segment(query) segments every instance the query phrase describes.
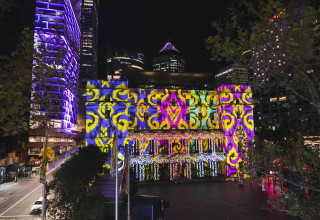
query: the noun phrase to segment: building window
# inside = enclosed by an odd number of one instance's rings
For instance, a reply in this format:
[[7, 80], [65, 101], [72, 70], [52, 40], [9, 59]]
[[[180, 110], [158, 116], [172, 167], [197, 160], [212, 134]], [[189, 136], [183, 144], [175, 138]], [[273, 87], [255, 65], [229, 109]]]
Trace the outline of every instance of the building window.
[[276, 102], [277, 100], [277, 98], [270, 98], [270, 102]]
[[282, 97], [279, 97], [279, 101], [285, 101], [286, 100], [286, 96]]

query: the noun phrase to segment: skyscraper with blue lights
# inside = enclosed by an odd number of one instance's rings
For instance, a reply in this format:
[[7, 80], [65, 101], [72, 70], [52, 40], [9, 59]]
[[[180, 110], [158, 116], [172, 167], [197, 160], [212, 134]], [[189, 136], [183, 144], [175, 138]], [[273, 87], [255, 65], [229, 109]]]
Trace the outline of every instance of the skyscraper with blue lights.
[[[40, 115], [46, 116], [49, 120], [49, 126], [52, 130], [60, 133], [69, 134], [76, 129], [77, 119], [77, 96], [79, 72], [80, 30], [79, 26], [81, 11], [81, 0], [37, 0], [36, 5], [34, 39], [36, 50], [38, 45], [45, 45], [46, 51], [46, 56], [42, 59], [51, 66], [55, 66], [55, 70], [41, 86], [33, 85], [35, 89], [39, 89], [41, 96], [52, 97], [49, 104], [53, 110], [49, 110], [40, 104], [36, 103], [32, 104], [31, 121], [30, 128], [34, 129], [39, 126], [39, 122], [32, 123], [35, 116]], [[29, 139], [30, 143], [28, 153], [33, 152], [41, 152], [39, 146], [42, 139], [40, 134], [32, 134], [31, 131]], [[68, 137], [57, 133], [50, 142], [57, 142], [59, 146], [64, 146], [63, 142], [69, 143], [63, 139]], [[55, 62], [59, 55], [62, 62], [59, 64]], [[38, 149], [32, 149], [32, 147], [38, 147]]]

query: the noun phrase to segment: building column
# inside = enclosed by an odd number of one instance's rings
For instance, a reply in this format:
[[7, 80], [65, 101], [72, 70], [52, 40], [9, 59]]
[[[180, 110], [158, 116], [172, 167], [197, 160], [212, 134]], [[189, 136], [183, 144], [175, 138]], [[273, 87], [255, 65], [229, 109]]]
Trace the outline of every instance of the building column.
[[176, 179], [176, 172], [177, 168], [176, 170], [177, 166], [177, 163], [174, 163], [173, 166], [173, 179]]
[[197, 177], [199, 177], [199, 162], [196, 162], [196, 167], [197, 173]]
[[159, 164], [154, 164], [154, 180], [159, 180]]
[[142, 165], [142, 178], [144, 182], [146, 178], [145, 177], [145, 165], [146, 164]]
[[174, 170], [173, 169], [173, 164], [171, 163], [169, 164], [170, 172], [170, 180], [173, 180], [173, 174]]
[[137, 164], [136, 166], [135, 164], [136, 174], [136, 179], [140, 180], [139, 179], [139, 164]]
[[153, 174], [151, 178], [150, 179], [152, 178], [152, 180], [155, 180], [155, 164], [152, 164], [151, 167], [152, 172], [151, 173]]
[[188, 165], [190, 164], [186, 162], [185, 165], [186, 163], [186, 171], [185, 178], [188, 179], [189, 179], [189, 175], [188, 170], [189, 172]]
[[214, 173], [214, 161], [210, 161], [210, 167], [212, 170], [212, 171], [211, 175], [214, 176], [215, 176]]
[[174, 152], [174, 148], [173, 148], [175, 140], [171, 141], [171, 154], [175, 153]]
[[203, 140], [201, 139], [199, 139], [200, 151], [201, 155], [203, 152]]
[[186, 174], [187, 179], [191, 179], [191, 164], [190, 163], [186, 163], [187, 176]]
[[137, 165], [138, 173], [137, 171], [138, 179], [140, 182], [142, 178], [141, 175], [141, 171], [142, 173], [141, 169], [141, 165], [139, 164]]
[[154, 140], [154, 155], [157, 156], [158, 154], [158, 141], [156, 140]]
[[143, 181], [144, 177], [143, 179], [144, 172], [144, 168], [143, 170], [144, 167], [145, 166], [140, 164], [139, 167], [139, 181]]
[[139, 144], [139, 140], [137, 140], [135, 141], [136, 145], [136, 152], [139, 156], [140, 155]]
[[214, 176], [217, 176], [217, 161], [214, 161], [214, 170], [213, 168], [214, 172]]
[[199, 139], [195, 139], [195, 149], [197, 153], [199, 151], [198, 140]]
[[186, 139], [186, 145], [187, 143], [186, 150], [187, 152], [185, 153], [190, 154], [190, 148], [189, 143], [189, 139]]

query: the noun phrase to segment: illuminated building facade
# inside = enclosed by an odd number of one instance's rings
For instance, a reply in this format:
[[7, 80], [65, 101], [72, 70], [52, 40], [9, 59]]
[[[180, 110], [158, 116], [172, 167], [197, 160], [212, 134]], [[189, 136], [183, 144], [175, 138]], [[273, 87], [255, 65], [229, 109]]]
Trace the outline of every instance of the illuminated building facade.
[[[86, 122], [86, 144], [98, 145], [102, 151], [110, 151], [113, 143], [114, 133], [118, 130], [118, 146], [130, 145], [130, 163], [132, 176], [140, 181], [166, 179], [170, 180], [177, 179], [190, 179], [223, 174], [231, 179], [239, 175], [238, 165], [242, 156], [237, 146], [246, 146], [253, 138], [254, 132], [253, 109], [251, 102], [251, 87], [246, 85], [222, 85], [215, 90], [153, 89], [128, 88], [127, 81], [87, 81]], [[124, 152], [123, 148], [119, 147], [119, 172], [123, 169]]]
[[[36, 103], [32, 103], [34, 111], [31, 112], [31, 129], [36, 129], [40, 125], [37, 123], [33, 123], [33, 118], [39, 115], [44, 115], [50, 119], [48, 126], [53, 130], [59, 132], [70, 133], [76, 129], [77, 119], [77, 96], [79, 72], [79, 58], [78, 54], [80, 49], [80, 30], [79, 26], [80, 12], [80, 0], [37, 0], [36, 5], [35, 24], [34, 37], [35, 45], [44, 44], [47, 51], [43, 62], [49, 62], [53, 65], [51, 61], [57, 59], [57, 54], [62, 51], [65, 51], [62, 56], [62, 65], [57, 66], [55, 72], [50, 75], [47, 81], [44, 85], [33, 85], [33, 88], [39, 90], [43, 96], [55, 97], [50, 99], [50, 105], [54, 111], [49, 110]], [[41, 151], [44, 133], [38, 133], [30, 132], [30, 137], [29, 152], [33, 152], [34, 156]], [[62, 141], [57, 141], [59, 146]]]
[[185, 62], [183, 57], [177, 49], [169, 42], [165, 44], [165, 46], [159, 51], [159, 55], [157, 57], [153, 58], [153, 71], [172, 72], [184, 72]]
[[249, 74], [248, 69], [236, 66], [237, 65], [230, 65], [226, 67], [219, 70], [217, 74], [215, 76], [215, 83], [216, 87], [220, 87], [219, 86], [224, 84], [226, 85], [241, 84], [251, 84], [251, 82], [249, 80]]
[[80, 61], [80, 72], [79, 79], [83, 85], [83, 88], [85, 88], [87, 79], [96, 79], [97, 75], [97, 54], [98, 24], [98, 12], [99, 0], [81, 0], [81, 18], [80, 22], [81, 26]]
[[109, 58], [107, 58], [107, 79], [110, 80], [121, 80], [123, 76], [123, 73], [130, 74], [134, 74], [134, 72], [139, 71], [143, 71], [145, 67], [145, 59], [143, 54], [139, 52], [133, 51], [123, 50], [117, 49], [113, 51]]

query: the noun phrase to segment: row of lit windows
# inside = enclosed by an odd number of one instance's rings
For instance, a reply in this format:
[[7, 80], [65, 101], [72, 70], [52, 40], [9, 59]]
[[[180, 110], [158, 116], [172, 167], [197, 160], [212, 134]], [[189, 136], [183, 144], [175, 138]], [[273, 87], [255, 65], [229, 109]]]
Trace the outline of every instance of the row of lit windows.
[[107, 78], [109, 80], [120, 80], [120, 77], [122, 76], [118, 75], [108, 75]]
[[91, 34], [83, 34], [82, 37], [85, 38], [93, 38], [93, 35]]
[[[276, 97], [272, 98], [270, 98], [270, 102], [277, 102], [278, 100], [278, 98]], [[284, 97], [279, 97], [279, 101], [286, 101], [286, 96], [282, 96]]]

